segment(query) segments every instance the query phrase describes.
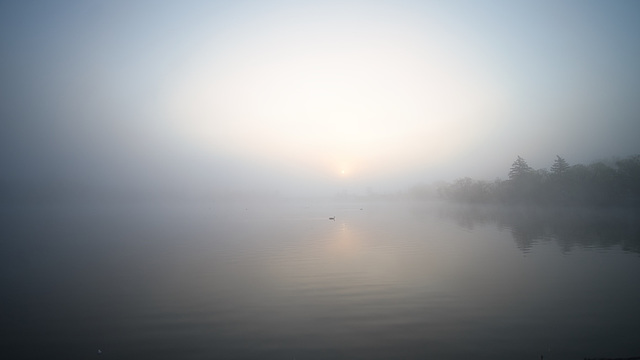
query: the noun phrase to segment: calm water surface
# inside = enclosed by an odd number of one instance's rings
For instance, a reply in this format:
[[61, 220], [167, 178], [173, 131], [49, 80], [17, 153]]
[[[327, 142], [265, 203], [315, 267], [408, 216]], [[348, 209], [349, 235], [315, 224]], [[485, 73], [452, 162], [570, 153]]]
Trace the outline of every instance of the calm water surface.
[[217, 359], [537, 359], [569, 359], [640, 356], [640, 228], [637, 216], [623, 211], [545, 210], [452, 207], [413, 203], [334, 203], [306, 201], [281, 204], [248, 203], [135, 206], [73, 206], [7, 207], [2, 210], [1, 276], [2, 358]]

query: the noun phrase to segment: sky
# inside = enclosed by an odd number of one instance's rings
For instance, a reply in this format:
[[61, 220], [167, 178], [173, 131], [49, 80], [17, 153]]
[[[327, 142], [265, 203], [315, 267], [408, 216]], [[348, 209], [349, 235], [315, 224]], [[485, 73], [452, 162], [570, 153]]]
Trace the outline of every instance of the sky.
[[640, 153], [640, 3], [636, 1], [92, 1], [4, 1], [0, 5], [0, 183], [5, 193], [28, 187], [61, 191], [143, 192], [185, 195], [243, 193], [270, 193], [300, 195], [396, 191], [418, 184], [469, 176], [478, 179], [506, 178], [511, 163], [520, 155], [534, 168], [549, 168], [557, 154], [573, 164]]

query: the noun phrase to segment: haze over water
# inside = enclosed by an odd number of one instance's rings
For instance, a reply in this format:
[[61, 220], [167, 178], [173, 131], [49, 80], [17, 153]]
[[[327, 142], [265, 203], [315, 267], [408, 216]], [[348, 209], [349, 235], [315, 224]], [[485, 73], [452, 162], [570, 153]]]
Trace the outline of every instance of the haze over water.
[[[379, 359], [396, 358], [483, 359], [510, 358], [581, 359], [585, 357], [627, 357], [638, 353], [637, 305], [640, 301], [638, 216], [625, 213], [563, 213], [546, 219], [527, 210], [508, 210], [398, 202], [335, 203], [331, 202], [251, 203], [173, 204], [169, 206], [55, 207], [6, 212], [2, 253], [3, 295], [3, 353], [12, 358], [87, 358], [102, 350], [101, 356], [120, 359], [225, 358]], [[571, 234], [556, 226], [561, 223], [573, 224]]]
[[[0, 358], [19, 359], [106, 357], [116, 359], [425, 359], [571, 359], [639, 356], [638, 337], [639, 272], [640, 135], [640, 3], [632, 1], [481, 2], [365, 1], [70, 1], [50, 2], [1, 1], [0, 14]], [[457, 201], [458, 205], [431, 202], [436, 198]]]

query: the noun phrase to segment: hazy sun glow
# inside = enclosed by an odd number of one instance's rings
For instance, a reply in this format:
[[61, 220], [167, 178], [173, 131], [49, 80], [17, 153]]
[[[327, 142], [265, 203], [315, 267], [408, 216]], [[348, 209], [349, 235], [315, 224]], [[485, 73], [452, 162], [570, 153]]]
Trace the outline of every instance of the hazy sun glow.
[[150, 7], [148, 1], [0, 1], [0, 79], [2, 185], [13, 184], [31, 195], [23, 186], [58, 189], [58, 185], [74, 193], [78, 186], [157, 194], [206, 193], [219, 198], [243, 192], [325, 197], [334, 194], [370, 194], [405, 190], [414, 185], [467, 177], [478, 179], [505, 178], [515, 157], [521, 155], [535, 169], [549, 168], [558, 154], [572, 165], [640, 153], [640, 101], [640, 41], [640, 2], [566, 1], [337, 1], [168, 1], [158, 0]]
[[312, 172], [331, 173], [338, 167], [342, 176], [367, 176], [409, 167], [430, 165], [448, 159], [491, 127], [490, 115], [497, 110], [498, 94], [481, 73], [476, 73], [460, 56], [443, 44], [445, 40], [429, 33], [417, 34], [392, 22], [333, 23], [332, 27], [312, 22], [304, 24], [275, 19], [266, 22], [260, 32], [235, 34], [224, 47], [204, 47], [192, 57], [175, 79], [169, 99], [169, 112], [188, 141], [196, 141], [211, 149], [278, 163], [294, 163]]

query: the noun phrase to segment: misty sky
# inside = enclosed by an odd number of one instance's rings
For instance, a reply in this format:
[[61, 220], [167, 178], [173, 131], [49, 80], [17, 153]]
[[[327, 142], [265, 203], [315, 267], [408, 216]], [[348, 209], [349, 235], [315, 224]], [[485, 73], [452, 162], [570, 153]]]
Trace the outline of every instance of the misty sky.
[[350, 191], [402, 189], [413, 184], [469, 176], [480, 179], [504, 178], [517, 154], [525, 158], [533, 168], [549, 167], [558, 153], [572, 164], [640, 153], [640, 1], [606, 1], [472, 1], [468, 2], [376, 1], [7, 1], [0, 3], [0, 163], [2, 184], [63, 184], [92, 187], [188, 191], [225, 191], [248, 190], [319, 194]]

